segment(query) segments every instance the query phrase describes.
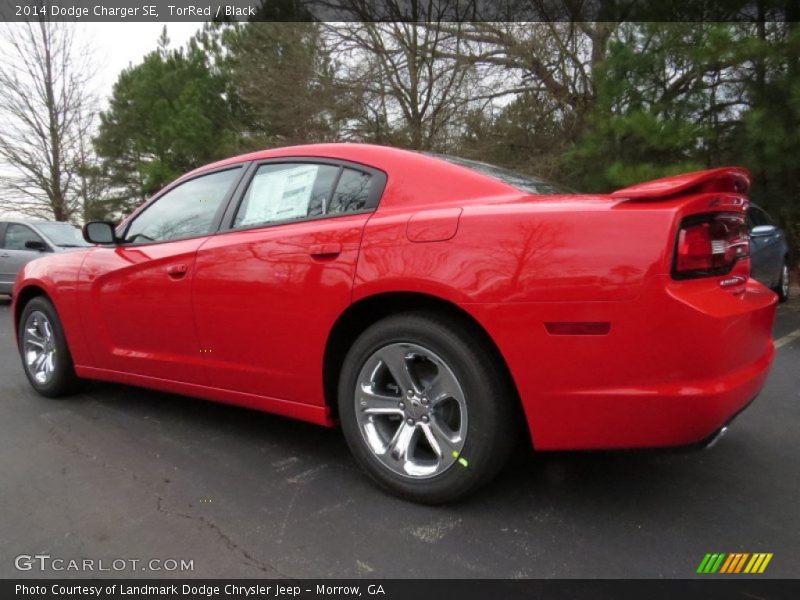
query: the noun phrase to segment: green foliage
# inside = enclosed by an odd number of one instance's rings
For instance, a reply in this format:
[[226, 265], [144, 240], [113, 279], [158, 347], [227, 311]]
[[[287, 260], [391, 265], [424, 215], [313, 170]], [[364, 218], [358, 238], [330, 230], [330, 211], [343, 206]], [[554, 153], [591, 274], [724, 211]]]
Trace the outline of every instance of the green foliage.
[[595, 71], [596, 101], [585, 133], [566, 153], [562, 168], [568, 180], [580, 180], [585, 190], [606, 191], [641, 181], [685, 171], [734, 164], [749, 167], [754, 177], [751, 198], [766, 208], [800, 240], [800, 40], [800, 30], [795, 23], [736, 24], [683, 23], [630, 24], [610, 45], [606, 59]]
[[572, 170], [589, 190], [603, 191], [662, 176], [714, 166], [721, 156], [710, 151], [724, 126], [721, 121], [728, 118], [730, 106], [717, 101], [717, 96], [729, 90], [723, 89], [716, 76], [719, 71], [740, 61], [733, 49], [736, 30], [727, 24], [683, 23], [651, 23], [627, 27], [619, 38], [611, 43], [605, 62], [597, 68], [595, 75], [597, 98], [586, 133], [566, 157], [566, 169]]
[[800, 239], [800, 134], [800, 29], [796, 24], [786, 24], [785, 34], [778, 37], [766, 34], [753, 45], [754, 54], [761, 59], [759, 70], [763, 73], [749, 81], [748, 90], [752, 98], [752, 108], [744, 115], [740, 131], [742, 142], [742, 162], [753, 171], [757, 183], [751, 195], [794, 231], [796, 239]]
[[151, 194], [182, 173], [227, 155], [232, 147], [236, 133], [226, 79], [212, 66], [208, 47], [203, 45], [203, 39], [193, 40], [185, 50], [167, 50], [166, 39], [162, 36], [161, 47], [144, 58], [143, 62], [122, 72], [115, 86], [108, 110], [102, 114], [98, 135], [94, 141], [97, 153], [103, 160], [113, 189], [119, 192], [111, 206], [122, 209], [131, 201], [137, 201]]
[[681, 172], [702, 169], [703, 165], [696, 157], [698, 139], [701, 135], [701, 128], [693, 122], [684, 120], [669, 120], [658, 114], [642, 110], [635, 110], [623, 115], [612, 115], [601, 121], [595, 122], [595, 128], [583, 141], [583, 145], [576, 149], [572, 158], [581, 161], [582, 167], [587, 174], [589, 187], [604, 189], [624, 187], [631, 184]]

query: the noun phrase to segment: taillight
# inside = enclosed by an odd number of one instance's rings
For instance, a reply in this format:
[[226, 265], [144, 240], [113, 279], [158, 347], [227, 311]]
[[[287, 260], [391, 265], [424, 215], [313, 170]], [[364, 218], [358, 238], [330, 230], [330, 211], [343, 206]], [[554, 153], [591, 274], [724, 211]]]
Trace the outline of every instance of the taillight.
[[679, 230], [673, 266], [673, 278], [682, 279], [726, 274], [730, 272], [737, 261], [749, 255], [749, 237], [743, 213], [716, 213], [689, 217], [682, 221]]

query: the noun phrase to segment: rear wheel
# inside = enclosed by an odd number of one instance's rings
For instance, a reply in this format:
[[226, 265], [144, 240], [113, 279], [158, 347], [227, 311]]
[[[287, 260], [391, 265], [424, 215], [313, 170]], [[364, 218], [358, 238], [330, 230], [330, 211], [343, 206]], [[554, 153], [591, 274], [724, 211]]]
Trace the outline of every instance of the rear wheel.
[[780, 302], [788, 301], [790, 281], [790, 271], [788, 262], [784, 262], [781, 269], [781, 273], [779, 281], [776, 287], [772, 289], [778, 294]]
[[441, 503], [456, 499], [488, 481], [505, 463], [518, 430], [513, 417], [513, 390], [491, 352], [458, 321], [433, 314], [409, 313], [387, 318], [371, 326], [356, 340], [345, 359], [339, 385], [339, 415], [347, 442], [356, 459], [381, 486], [400, 496], [424, 503]]
[[33, 388], [42, 395], [49, 397], [56, 397], [75, 392], [83, 381], [76, 376], [72, 360], [60, 320], [53, 304], [45, 297], [36, 297], [25, 305], [19, 323], [18, 344], [25, 373]]

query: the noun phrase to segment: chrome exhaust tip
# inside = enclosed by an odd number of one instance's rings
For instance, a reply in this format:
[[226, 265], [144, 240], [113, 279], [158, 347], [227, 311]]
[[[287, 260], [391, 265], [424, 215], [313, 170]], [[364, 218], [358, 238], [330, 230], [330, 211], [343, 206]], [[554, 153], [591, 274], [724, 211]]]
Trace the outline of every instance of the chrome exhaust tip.
[[726, 425], [718, 430], [711, 438], [705, 446], [705, 449], [710, 449], [725, 435], [728, 430], [728, 426]]

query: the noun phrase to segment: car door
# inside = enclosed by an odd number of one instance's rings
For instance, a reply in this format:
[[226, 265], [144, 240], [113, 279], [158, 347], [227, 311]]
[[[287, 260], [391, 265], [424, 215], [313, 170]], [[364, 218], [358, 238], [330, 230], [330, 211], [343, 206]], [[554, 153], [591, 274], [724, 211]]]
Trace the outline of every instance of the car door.
[[772, 287], [776, 285], [783, 262], [782, 249], [780, 242], [781, 234], [765, 211], [756, 206], [750, 206], [747, 211], [747, 220], [751, 238], [750, 242], [751, 248], [751, 276], [765, 285]]
[[212, 386], [275, 399], [306, 403], [322, 402], [322, 368], [324, 347], [332, 325], [350, 301], [362, 231], [384, 188], [386, 177], [382, 172], [361, 166], [321, 161], [283, 159], [254, 164], [238, 203], [232, 203], [221, 232], [202, 245], [197, 254], [194, 287], [194, 306], [198, 331]]
[[781, 277], [785, 251], [783, 242], [783, 233], [768, 213], [759, 207], [755, 207], [760, 214], [764, 224], [774, 228], [769, 234], [764, 236], [766, 238], [764, 248], [764, 260], [766, 273], [765, 277], [770, 281], [770, 287], [774, 287], [778, 285]]
[[[11, 292], [16, 275], [25, 264], [44, 255], [46, 251], [53, 251], [49, 244], [29, 226], [19, 223], [7, 223], [3, 238], [2, 249], [0, 249], [0, 291]], [[38, 242], [44, 245], [48, 250], [31, 249], [26, 247], [26, 242]]]
[[239, 166], [201, 175], [172, 186], [136, 214], [118, 233], [121, 243], [92, 250], [83, 262], [80, 275], [80, 292], [82, 319], [96, 367], [104, 369], [169, 380], [204, 384], [206, 380], [198, 345], [191, 305], [192, 270], [197, 250], [217, 228], [228, 200], [243, 170]]
[[4, 236], [7, 223], [5, 222], [0, 222], [0, 294], [10, 294], [12, 290], [13, 281], [10, 281], [10, 268], [6, 262], [8, 255], [4, 250]]

